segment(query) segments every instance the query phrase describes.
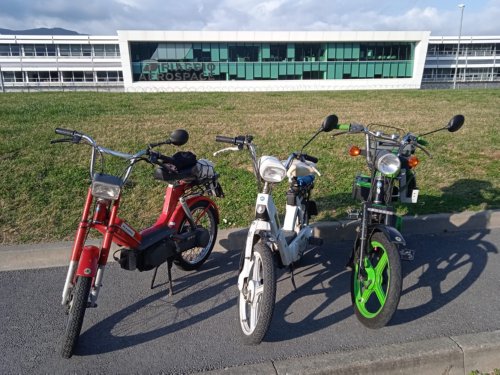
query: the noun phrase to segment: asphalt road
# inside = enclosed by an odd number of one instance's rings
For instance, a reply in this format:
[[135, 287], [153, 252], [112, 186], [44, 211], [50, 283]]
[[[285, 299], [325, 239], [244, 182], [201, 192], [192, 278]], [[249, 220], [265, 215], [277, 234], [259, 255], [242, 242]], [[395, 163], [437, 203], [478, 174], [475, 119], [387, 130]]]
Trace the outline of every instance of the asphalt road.
[[415, 261], [403, 263], [404, 283], [400, 306], [389, 326], [379, 330], [368, 330], [358, 322], [351, 307], [349, 283], [350, 273], [344, 269], [352, 242], [340, 242], [334, 247], [313, 249], [306, 254], [296, 272], [297, 291], [294, 292], [288, 273], [280, 271], [275, 312], [270, 331], [261, 345], [253, 347], [243, 346], [239, 339], [236, 304], [236, 278], [239, 253], [234, 250], [215, 252], [199, 272], [184, 272], [173, 267], [176, 294], [172, 297], [167, 296], [165, 272], [160, 274], [160, 286], [150, 291], [151, 272], [143, 273], [122, 270], [114, 263], [107, 268], [97, 308], [87, 310], [78, 347], [74, 356], [66, 361], [59, 356], [60, 339], [65, 319], [60, 301], [66, 269], [61, 267], [0, 272], [0, 349], [2, 353], [0, 373], [189, 373], [255, 363], [435, 338], [445, 336], [499, 330], [500, 326], [500, 300], [497, 296], [498, 284], [500, 229], [480, 230], [434, 235], [413, 235], [407, 237], [408, 244], [417, 251]]

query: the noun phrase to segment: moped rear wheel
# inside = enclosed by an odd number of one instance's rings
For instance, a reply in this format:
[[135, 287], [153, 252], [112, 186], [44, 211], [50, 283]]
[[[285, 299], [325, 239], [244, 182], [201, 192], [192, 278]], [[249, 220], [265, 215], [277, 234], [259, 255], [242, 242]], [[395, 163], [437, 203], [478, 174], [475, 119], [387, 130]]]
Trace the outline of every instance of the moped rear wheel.
[[271, 322], [274, 309], [276, 292], [276, 284], [275, 269], [272, 254], [270, 249], [259, 242], [253, 249], [252, 261], [253, 265], [249, 273], [248, 278], [238, 298], [239, 312], [239, 317], [243, 342], [248, 345], [257, 345], [262, 341], [269, 328]]
[[66, 326], [63, 338], [61, 354], [63, 358], [70, 358], [72, 355], [80, 334], [87, 304], [90, 290], [92, 282], [92, 278], [88, 277], [78, 277], [72, 293]]
[[[203, 200], [195, 203], [189, 207], [196, 224], [208, 230], [210, 236], [208, 244], [204, 247], [196, 247], [181, 253], [174, 261], [175, 264], [182, 269], [188, 271], [198, 269], [208, 258], [212, 251], [216, 241], [218, 228], [216, 212], [214, 208], [208, 201]], [[186, 217], [184, 217], [179, 227], [179, 233], [183, 233], [192, 229]]]
[[370, 251], [364, 255], [363, 264], [363, 270], [360, 271], [359, 260], [355, 262], [352, 273], [351, 286], [351, 295], [355, 313], [359, 321], [365, 326], [369, 328], [376, 329], [383, 327], [389, 322], [396, 310], [400, 300], [402, 281], [400, 256], [397, 248], [382, 232], [375, 232], [369, 241]]

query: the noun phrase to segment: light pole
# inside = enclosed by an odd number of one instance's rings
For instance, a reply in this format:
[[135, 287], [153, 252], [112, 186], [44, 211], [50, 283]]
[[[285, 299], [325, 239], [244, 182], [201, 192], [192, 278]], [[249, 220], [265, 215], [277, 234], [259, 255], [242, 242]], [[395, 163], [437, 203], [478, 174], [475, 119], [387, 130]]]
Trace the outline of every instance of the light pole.
[[458, 6], [461, 10], [460, 24], [458, 38], [458, 43], [455, 61], [455, 69], [453, 81], [453, 89], [457, 88], [456, 87], [456, 85], [458, 66], [458, 62], [460, 46], [460, 42], [462, 30], [463, 15], [465, 6], [465, 4], [459, 4]]

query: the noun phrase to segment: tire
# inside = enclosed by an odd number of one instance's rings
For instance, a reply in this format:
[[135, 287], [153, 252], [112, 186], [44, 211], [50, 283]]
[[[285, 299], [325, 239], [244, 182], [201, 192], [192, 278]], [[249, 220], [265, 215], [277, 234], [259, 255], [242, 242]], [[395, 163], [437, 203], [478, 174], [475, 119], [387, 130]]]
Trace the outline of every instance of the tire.
[[80, 334], [81, 329], [87, 305], [90, 290], [92, 282], [92, 278], [88, 277], [78, 277], [72, 293], [72, 298], [70, 304], [66, 326], [63, 338], [61, 354], [63, 358], [70, 358], [72, 355]]
[[[181, 253], [176, 258], [174, 262], [178, 267], [184, 270], [189, 271], [198, 269], [207, 259], [210, 255], [216, 242], [218, 227], [217, 212], [213, 206], [206, 200], [202, 200], [195, 203], [189, 207], [195, 221], [198, 226], [201, 226], [209, 231], [210, 239], [206, 247], [196, 247]], [[181, 222], [178, 233], [182, 233], [191, 230], [191, 227], [186, 217], [184, 217]]]
[[372, 329], [378, 329], [385, 326], [390, 321], [398, 306], [401, 293], [402, 282], [401, 263], [399, 253], [397, 248], [382, 232], [375, 232], [370, 239], [370, 253], [364, 255], [364, 262], [366, 273], [366, 281], [361, 281], [358, 276], [359, 274], [359, 261], [355, 261], [352, 272], [351, 285], [351, 295], [355, 313], [359, 321], [365, 326]]
[[247, 345], [259, 345], [267, 332], [271, 322], [274, 309], [276, 293], [276, 281], [275, 270], [272, 253], [270, 249], [259, 242], [254, 246], [253, 251], [252, 260], [254, 264], [250, 272], [249, 278], [245, 284], [244, 291], [240, 292], [238, 299], [239, 319], [242, 336], [242, 341]]

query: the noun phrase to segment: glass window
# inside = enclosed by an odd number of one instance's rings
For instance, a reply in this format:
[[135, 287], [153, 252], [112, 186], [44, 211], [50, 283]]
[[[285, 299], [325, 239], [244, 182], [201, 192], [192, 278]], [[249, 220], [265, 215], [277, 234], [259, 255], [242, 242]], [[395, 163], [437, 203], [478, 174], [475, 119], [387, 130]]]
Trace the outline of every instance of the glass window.
[[258, 46], [251, 44], [231, 44], [233, 45], [228, 45], [228, 49], [229, 61], [242, 62], [258, 62], [258, 54], [259, 50]]
[[47, 45], [46, 46], [47, 52], [47, 56], [56, 56], [56, 46], [53, 44], [49, 44]]
[[21, 56], [21, 46], [17, 44], [12, 44], [10, 45], [11, 49], [11, 55], [14, 56]]
[[73, 73], [74, 81], [77, 82], [82, 82], [84, 79], [84, 72], [82, 71], [74, 71]]
[[46, 45], [44, 44], [35, 45], [35, 50], [36, 56], [47, 56], [47, 52]]
[[110, 71], [106, 73], [108, 73], [108, 80], [111, 81], [118, 81], [118, 72], [114, 71]]
[[0, 44], [0, 56], [11, 56], [10, 47], [10, 45], [8, 44]]
[[39, 72], [35, 71], [30, 71], [26, 72], [28, 82], [39, 82]]
[[116, 56], [116, 45], [112, 44], [114, 45], [108, 44], [110, 45], [103, 45], [105, 46], [105, 50], [106, 56]]
[[72, 82], [73, 80], [73, 72], [69, 71], [63, 71], [62, 74], [62, 78], [64, 82]]
[[107, 77], [107, 72], [103, 71], [99, 71], [97, 72], [96, 73], [97, 81], [100, 82], [106, 82], [108, 80]]
[[90, 44], [86, 44], [82, 45], [82, 55], [85, 56], [91, 56], [92, 54], [92, 49]]
[[15, 77], [14, 73], [16, 72], [6, 71], [2, 71], [3, 79], [4, 82], [15, 82]]
[[39, 72], [39, 78], [40, 82], [49, 82], [50, 80], [50, 72], [46, 71], [43, 71]]
[[93, 82], [94, 80], [94, 75], [92, 71], [88, 71], [84, 72], [84, 78], [85, 82]]
[[35, 49], [34, 45], [30, 44], [27, 44], [23, 45], [24, 52], [24, 56], [35, 56]]
[[69, 45], [61, 44], [63, 45], [59, 45], [59, 50], [60, 56], [66, 57], [64, 56], [70, 56], [70, 45]]
[[14, 83], [17, 82], [23, 82], [23, 72], [19, 71], [2, 71], [3, 77], [4, 82]]
[[71, 56], [77, 57], [82, 56], [82, 46], [79, 44], [72, 44], [71, 46], [70, 44]]
[[105, 56], [104, 45], [103, 45], [95, 44], [97, 45], [93, 45], [94, 52], [94, 56], [99, 57]]

